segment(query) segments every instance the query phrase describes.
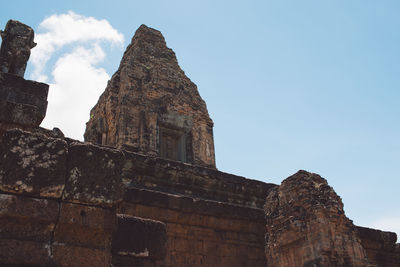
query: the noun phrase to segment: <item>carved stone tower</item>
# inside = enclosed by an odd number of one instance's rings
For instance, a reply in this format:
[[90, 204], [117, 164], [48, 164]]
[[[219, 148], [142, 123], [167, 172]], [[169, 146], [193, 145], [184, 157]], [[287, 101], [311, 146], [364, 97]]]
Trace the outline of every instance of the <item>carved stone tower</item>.
[[85, 141], [122, 148], [149, 155], [210, 167], [215, 167], [214, 143], [213, 138], [213, 123], [209, 116], [206, 105], [198, 93], [197, 87], [185, 74], [179, 66], [174, 52], [167, 47], [163, 35], [158, 31], [142, 24], [136, 32], [125, 52], [117, 72], [113, 75], [99, 101], [91, 111], [90, 118], [85, 131]]

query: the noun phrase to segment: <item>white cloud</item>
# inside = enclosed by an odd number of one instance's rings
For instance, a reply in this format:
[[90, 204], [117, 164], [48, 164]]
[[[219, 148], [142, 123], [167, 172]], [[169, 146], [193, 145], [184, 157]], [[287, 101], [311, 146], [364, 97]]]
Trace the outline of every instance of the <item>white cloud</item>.
[[385, 231], [396, 232], [398, 237], [398, 241], [399, 241], [400, 235], [400, 217], [390, 217], [388, 218], [382, 218], [370, 223], [368, 227]]
[[[85, 17], [70, 11], [66, 14], [51, 15], [39, 24], [39, 32], [35, 37], [36, 47], [32, 50], [31, 61], [33, 69], [30, 79], [47, 82], [51, 74], [48, 102], [49, 102], [46, 117], [41, 126], [47, 128], [59, 127], [67, 137], [82, 140], [86, 122], [88, 121], [90, 109], [94, 106], [101, 93], [105, 88], [109, 76], [105, 70], [97, 65], [103, 61], [106, 55], [104, 49], [105, 44], [118, 45], [121, 49], [124, 40], [123, 35], [116, 30], [105, 20], [98, 20], [92, 17]], [[59, 57], [54, 65], [50, 67], [51, 71], [45, 72], [45, 66], [52, 57]]]

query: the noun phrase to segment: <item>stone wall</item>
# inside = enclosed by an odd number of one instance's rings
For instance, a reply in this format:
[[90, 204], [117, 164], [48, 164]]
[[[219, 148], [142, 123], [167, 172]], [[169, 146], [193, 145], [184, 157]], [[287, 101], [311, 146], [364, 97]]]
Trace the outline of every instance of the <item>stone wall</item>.
[[372, 266], [378, 266], [387, 267], [391, 266], [396, 267], [400, 266], [400, 244], [396, 244], [397, 238], [396, 233], [390, 232], [381, 231], [376, 229], [372, 229], [363, 227], [357, 227], [358, 236], [360, 237], [362, 245], [366, 251], [369, 260]]
[[265, 209], [267, 223], [266, 244], [265, 250], [268, 266], [288, 267], [292, 266], [337, 267], [365, 266], [398, 267], [400, 263], [399, 259], [400, 255], [399, 246], [396, 242], [397, 234], [355, 226], [352, 221], [345, 216], [341, 199], [322, 177], [316, 174], [304, 171], [300, 171], [283, 181], [279, 187], [273, 187], [269, 192], [266, 200]]
[[0, 219], [2, 227], [0, 234], [0, 262], [6, 264], [73, 266], [142, 266], [242, 266], [249, 264], [256, 266], [265, 266], [264, 241], [265, 222], [262, 207], [263, 197], [270, 188], [275, 186], [197, 166], [193, 166], [163, 159], [149, 157], [125, 151], [79, 142], [66, 138], [55, 138], [53, 132], [42, 129], [34, 132], [15, 130], [6, 131], [0, 138]]
[[[22, 79], [33, 42], [33, 30], [22, 23], [10, 21], [2, 35], [0, 86], [0, 266], [169, 266], [269, 266], [280, 267], [303, 266], [307, 267], [360, 266], [398, 267], [400, 263], [400, 250], [396, 234], [355, 226], [344, 214], [342, 200], [320, 175], [301, 171], [284, 180], [280, 186], [261, 182], [217, 171], [215, 165], [212, 125], [205, 104], [194, 85], [178, 66], [174, 52], [167, 47], [161, 33], [142, 25], [133, 38], [120, 65], [94, 109], [85, 134], [86, 139], [99, 145], [81, 142], [67, 138], [56, 128], [51, 131], [37, 127], [46, 114], [48, 85]], [[25, 36], [21, 57], [13, 57], [20, 51], [16, 41]]]

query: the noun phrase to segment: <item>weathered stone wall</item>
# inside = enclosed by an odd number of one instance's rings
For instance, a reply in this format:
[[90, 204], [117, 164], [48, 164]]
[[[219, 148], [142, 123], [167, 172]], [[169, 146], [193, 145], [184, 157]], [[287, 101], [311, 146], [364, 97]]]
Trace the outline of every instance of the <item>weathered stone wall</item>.
[[79, 142], [66, 138], [53, 138], [54, 132], [42, 130], [33, 133], [19, 130], [9, 130], [0, 137], [0, 220], [1, 224], [0, 239], [0, 262], [5, 264], [73, 266], [161, 266], [240, 266], [265, 266], [264, 243], [265, 220], [262, 208], [263, 197], [273, 185], [219, 172], [215, 170], [141, 155], [130, 152]]
[[[185, 74], [179, 66], [174, 52], [168, 48], [162, 34], [158, 31], [142, 25], [136, 32], [125, 52], [118, 70], [112, 77], [96, 105], [92, 110], [85, 134], [85, 141], [117, 147], [124, 147], [132, 151], [152, 156], [160, 156], [179, 159], [181, 161], [204, 166], [215, 167], [215, 162], [213, 132], [213, 123], [209, 116], [205, 103], [200, 96], [196, 86]], [[163, 146], [167, 150], [173, 146], [171, 153], [177, 155], [163, 155]], [[166, 135], [165, 142], [170, 138], [171, 143], [163, 145], [163, 135]]]
[[[200, 97], [195, 86], [178, 66], [174, 52], [167, 47], [161, 33], [144, 25], [139, 28], [125, 54], [119, 69], [114, 75], [91, 115], [85, 135], [86, 140], [127, 150], [79, 142], [65, 137], [59, 129], [49, 131], [38, 127], [46, 113], [48, 85], [24, 80], [23, 75], [30, 50], [34, 46], [32, 28], [12, 20], [2, 34], [3, 40], [0, 62], [0, 71], [0, 266], [165, 266], [271, 266], [275, 267], [292, 266], [318, 267], [341, 266], [363, 266], [398, 267], [400, 262], [400, 246], [396, 242], [396, 234], [356, 226], [344, 215], [342, 201], [322, 177], [301, 170], [278, 186], [216, 171], [215, 164], [212, 125], [204, 102]], [[168, 155], [171, 144], [176, 146], [178, 155]], [[264, 252], [264, 234], [266, 229], [266, 243]], [[185, 164], [177, 160], [199, 165]], [[153, 157], [160, 156], [174, 160]]]
[[373, 229], [362, 227], [357, 227], [358, 236], [360, 237], [362, 245], [366, 251], [369, 260], [372, 266], [387, 267], [396, 267], [400, 266], [400, 244], [396, 244], [397, 238], [396, 233], [390, 232], [386, 232], [375, 229]]
[[119, 212], [162, 221], [166, 224], [168, 238], [165, 262], [163, 266], [265, 266], [264, 245], [265, 219], [261, 209], [235, 205], [227, 203], [196, 199], [144, 189], [130, 188], [125, 196], [124, 203], [119, 207]]
[[317, 175], [303, 171], [300, 171], [294, 175], [284, 180], [280, 186], [273, 189], [268, 195], [265, 207], [267, 219], [266, 254], [268, 263], [272, 266], [352, 266], [366, 266], [368, 262], [365, 251], [362, 247], [355, 228], [351, 221], [344, 214], [341, 199], [336, 195], [332, 188], [328, 186], [326, 180]]
[[399, 259], [400, 255], [396, 241], [396, 234], [356, 226], [345, 216], [341, 199], [321, 176], [304, 171], [300, 171], [281, 182], [281, 186], [270, 189], [266, 200], [265, 209], [267, 224], [266, 245], [265, 250], [268, 266], [284, 267], [295, 266], [335, 267], [340, 266], [346, 267], [357, 266], [379, 266], [398, 267], [400, 263]]

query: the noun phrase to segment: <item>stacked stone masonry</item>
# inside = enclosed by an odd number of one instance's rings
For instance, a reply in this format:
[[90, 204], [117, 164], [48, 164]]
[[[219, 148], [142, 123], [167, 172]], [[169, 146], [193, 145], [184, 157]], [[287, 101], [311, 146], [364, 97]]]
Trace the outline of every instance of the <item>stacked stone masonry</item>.
[[304, 171], [300, 171], [283, 181], [279, 187], [274, 187], [269, 191], [264, 208], [267, 222], [266, 233], [266, 243], [265, 250], [268, 266], [278, 266], [282, 267], [299, 266], [334, 267], [393, 266], [400, 266], [400, 248], [396, 241], [396, 233], [385, 232], [356, 226], [345, 216], [341, 199], [327, 183], [327, 181], [318, 175]]
[[112, 77], [96, 105], [91, 111], [85, 134], [85, 141], [122, 148], [152, 156], [157, 156], [203, 166], [215, 167], [215, 162], [213, 132], [213, 123], [209, 116], [205, 103], [199, 94], [196, 86], [185, 74], [179, 66], [174, 52], [167, 47], [163, 35], [158, 31], [142, 24], [136, 32], [125, 52], [118, 70]]
[[[6, 264], [73, 266], [123, 266], [138, 264], [145, 266], [222, 266], [245, 266], [250, 263], [254, 266], [265, 266], [264, 245], [264, 234], [265, 222], [262, 207], [264, 196], [273, 185], [251, 180], [210, 169], [158, 158], [153, 158], [122, 150], [118, 150], [75, 141], [67, 138], [54, 138], [51, 131], [26, 132], [19, 130], [9, 130], [2, 135], [0, 145], [0, 192], [2, 230], [0, 234], [0, 241], [4, 249], [0, 250], [0, 262]], [[154, 240], [144, 245], [142, 250], [127, 251], [126, 244], [120, 249], [121, 244], [132, 242], [126, 240], [113, 242], [113, 238], [132, 235], [139, 241], [137, 226], [152, 229], [160, 234], [142, 236], [143, 240]], [[215, 197], [200, 197], [202, 190], [215, 190]], [[123, 218], [131, 218], [131, 228], [123, 225]], [[196, 184], [193, 192], [180, 185], [186, 181], [186, 188]], [[165, 180], [169, 183], [170, 190], [161, 190], [167, 187]], [[148, 183], [142, 176], [147, 171]], [[156, 182], [158, 178], [160, 187]]]
[[81, 142], [67, 138], [56, 128], [51, 131], [38, 127], [46, 114], [48, 85], [22, 79], [33, 43], [33, 29], [19, 22], [11, 20], [1, 34], [3, 39], [0, 58], [0, 266], [147, 266], [151, 267], [194, 266], [303, 266], [307, 267], [352, 266], [400, 267], [400, 246], [395, 233], [355, 226], [344, 214], [341, 199], [320, 175], [301, 171], [283, 181], [280, 186], [216, 171], [211, 119], [195, 85], [184, 74], [177, 63], [174, 52], [167, 47], [160, 32], [142, 25], [136, 33], [126, 51], [120, 66], [92, 111], [85, 135], [85, 139], [95, 144]]

